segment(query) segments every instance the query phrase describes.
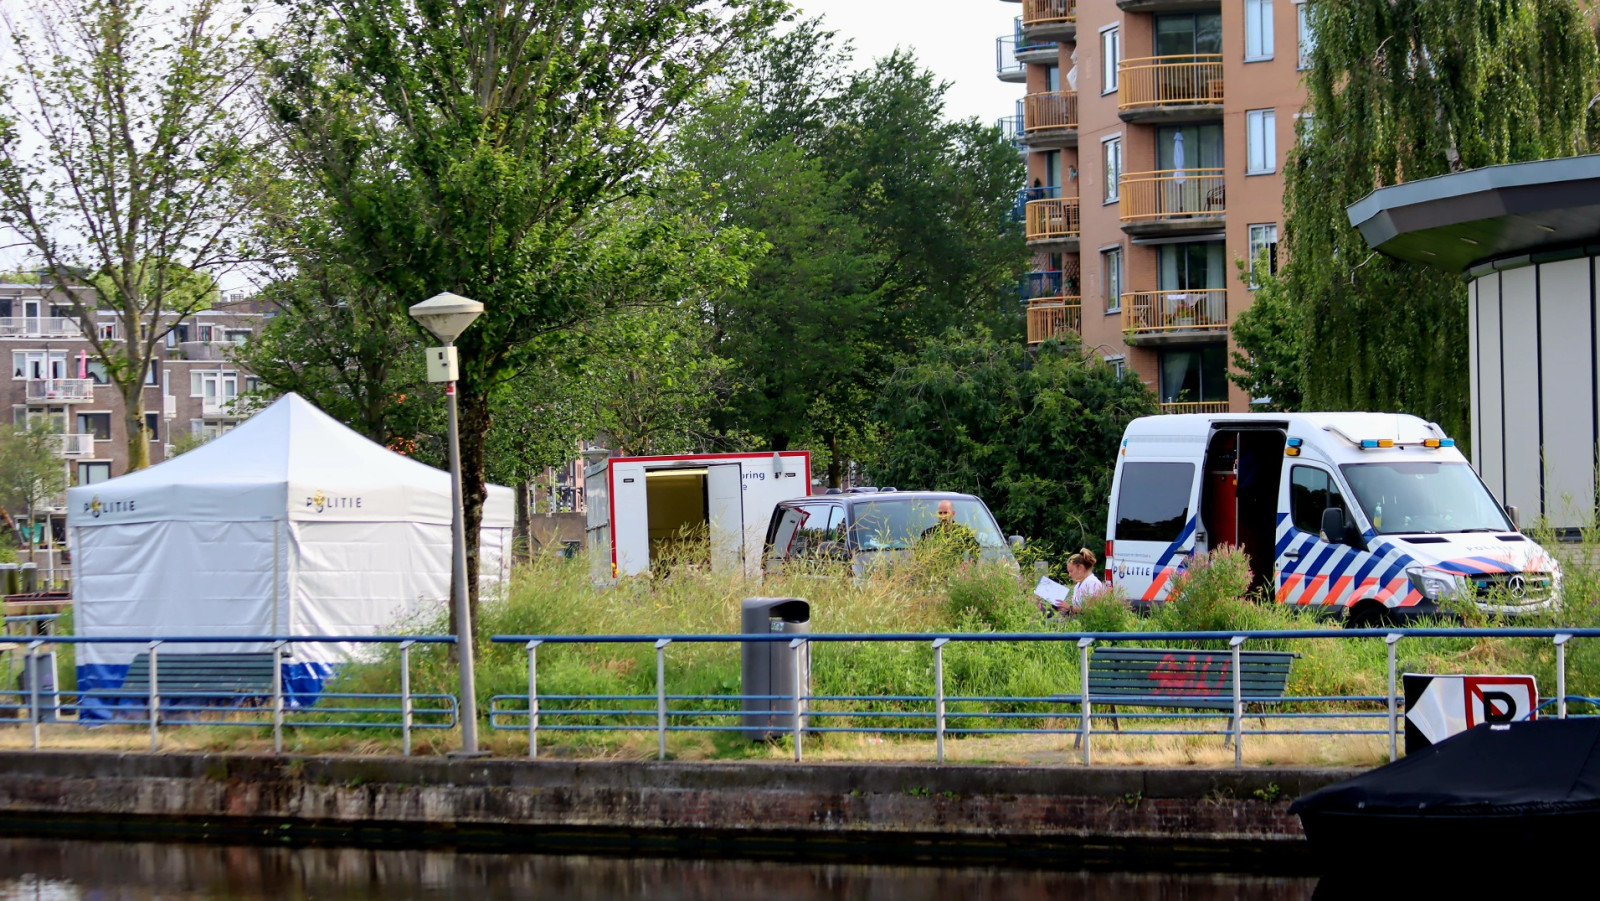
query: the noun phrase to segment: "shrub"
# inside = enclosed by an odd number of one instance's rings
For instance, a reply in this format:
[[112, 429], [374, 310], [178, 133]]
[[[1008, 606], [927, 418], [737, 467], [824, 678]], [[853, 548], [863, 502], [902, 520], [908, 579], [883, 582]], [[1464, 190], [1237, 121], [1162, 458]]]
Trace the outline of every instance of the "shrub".
[[1232, 546], [1223, 546], [1207, 554], [1194, 555], [1190, 560], [1187, 569], [1174, 580], [1166, 602], [1158, 615], [1161, 628], [1173, 631], [1220, 631], [1247, 627], [1253, 617], [1246, 607], [1251, 603], [1244, 599], [1250, 587], [1251, 577], [1248, 556], [1241, 550]]

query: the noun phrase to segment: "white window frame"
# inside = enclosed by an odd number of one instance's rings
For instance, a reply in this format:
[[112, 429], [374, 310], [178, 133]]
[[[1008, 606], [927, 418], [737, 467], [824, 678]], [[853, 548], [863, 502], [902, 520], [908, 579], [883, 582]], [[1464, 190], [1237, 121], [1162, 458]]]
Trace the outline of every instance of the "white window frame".
[[1273, 0], [1244, 0], [1245, 61], [1250, 62], [1271, 60], [1274, 54], [1273, 14]]
[[211, 387], [211, 407], [219, 409], [237, 398], [239, 382], [237, 371], [227, 370], [190, 370], [191, 398], [201, 398], [203, 405], [208, 401], [207, 388]]
[[1247, 175], [1269, 174], [1277, 172], [1276, 134], [1276, 124], [1275, 109], [1247, 110], [1246, 116], [1247, 128]]
[[1101, 96], [1117, 92], [1119, 84], [1120, 46], [1120, 24], [1114, 24], [1100, 28], [1101, 74]]
[[1124, 279], [1125, 267], [1124, 250], [1121, 244], [1103, 248], [1100, 252], [1106, 314], [1121, 313], [1120, 297]]
[[1315, 35], [1312, 31], [1308, 16], [1308, 9], [1307, 0], [1297, 0], [1296, 5], [1298, 70], [1305, 70], [1310, 68], [1310, 55], [1316, 44]]
[[[1274, 222], [1248, 225], [1248, 286], [1251, 291], [1259, 288], [1260, 284], [1256, 277], [1256, 263], [1262, 252], [1276, 246], [1278, 242], [1278, 225]], [[1270, 240], [1260, 241], [1257, 236], [1267, 236], [1270, 232]]]
[[[1105, 184], [1103, 188], [1103, 205], [1120, 202], [1120, 179], [1123, 167], [1123, 152], [1122, 133], [1101, 138], [1102, 149], [1101, 160]], [[1114, 146], [1114, 168], [1112, 151]]]
[[1118, 379], [1125, 378], [1127, 372], [1126, 359], [1124, 355], [1112, 355], [1104, 358], [1106, 362], [1113, 368], [1115, 375]]

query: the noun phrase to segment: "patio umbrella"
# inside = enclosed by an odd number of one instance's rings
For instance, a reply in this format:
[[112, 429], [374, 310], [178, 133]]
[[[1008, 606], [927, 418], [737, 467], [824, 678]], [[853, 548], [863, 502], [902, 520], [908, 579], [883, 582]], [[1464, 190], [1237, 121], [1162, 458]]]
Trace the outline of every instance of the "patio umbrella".
[[1184, 183], [1186, 179], [1183, 169], [1185, 164], [1184, 139], [1183, 133], [1179, 131], [1173, 136], [1173, 163], [1175, 171], [1173, 182], [1180, 185]]

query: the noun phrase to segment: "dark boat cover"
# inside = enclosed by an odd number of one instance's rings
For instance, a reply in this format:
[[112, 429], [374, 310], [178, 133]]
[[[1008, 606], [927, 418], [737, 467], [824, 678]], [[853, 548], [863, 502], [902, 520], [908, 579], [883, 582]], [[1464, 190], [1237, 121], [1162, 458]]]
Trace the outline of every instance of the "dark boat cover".
[[1549, 719], [1500, 724], [1484, 724], [1377, 769], [1321, 789], [1294, 801], [1290, 809], [1305, 821], [1320, 815], [1406, 815], [1428, 817], [1475, 816], [1523, 816], [1600, 810], [1600, 718]]

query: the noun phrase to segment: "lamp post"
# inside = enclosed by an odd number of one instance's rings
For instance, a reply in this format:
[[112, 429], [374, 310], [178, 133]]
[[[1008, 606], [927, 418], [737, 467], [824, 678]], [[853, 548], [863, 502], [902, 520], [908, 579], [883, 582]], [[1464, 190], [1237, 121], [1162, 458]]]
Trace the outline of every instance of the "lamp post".
[[444, 383], [448, 402], [448, 455], [451, 479], [452, 511], [451, 529], [453, 550], [452, 579], [456, 620], [462, 726], [462, 755], [478, 756], [477, 715], [471, 622], [466, 581], [467, 566], [462, 481], [459, 452], [456, 382], [458, 375], [457, 354], [452, 342], [482, 314], [483, 303], [446, 292], [410, 307], [409, 315], [444, 343], [444, 347], [428, 348], [428, 381]]

